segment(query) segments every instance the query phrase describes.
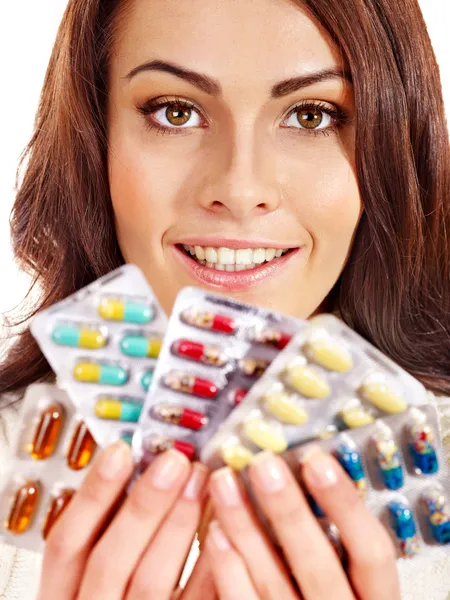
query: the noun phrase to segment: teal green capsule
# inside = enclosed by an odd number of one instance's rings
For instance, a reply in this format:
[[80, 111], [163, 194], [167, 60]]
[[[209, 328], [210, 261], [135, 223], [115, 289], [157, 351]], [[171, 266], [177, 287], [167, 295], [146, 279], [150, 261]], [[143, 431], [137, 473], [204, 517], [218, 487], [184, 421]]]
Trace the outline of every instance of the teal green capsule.
[[131, 431], [126, 431], [122, 433], [120, 439], [131, 446], [132, 446], [133, 434], [135, 433]]
[[128, 356], [144, 358], [146, 357], [153, 358], [158, 358], [162, 344], [162, 340], [157, 337], [148, 337], [141, 335], [127, 335], [120, 341], [120, 346], [122, 353]]
[[128, 382], [128, 374], [126, 370], [118, 365], [111, 365], [98, 362], [92, 362], [84, 361], [76, 364], [73, 373], [75, 379], [82, 382], [91, 383], [96, 383], [106, 385], [121, 386]]
[[142, 403], [135, 400], [123, 397], [111, 397], [105, 396], [97, 399], [95, 410], [96, 416], [102, 419], [119, 420], [125, 422], [138, 422], [142, 409]]
[[154, 318], [155, 314], [153, 309], [150, 305], [142, 304], [114, 298], [103, 298], [99, 306], [99, 315], [106, 320], [112, 320], [143, 325], [150, 323]]
[[153, 370], [149, 370], [144, 373], [141, 379], [141, 384], [144, 390], [147, 392], [151, 384], [153, 376]]
[[69, 324], [67, 325], [57, 325], [52, 332], [52, 340], [57, 344], [63, 346], [76, 347], [90, 349], [98, 349], [104, 347], [106, 343], [106, 338], [100, 330], [92, 329]]

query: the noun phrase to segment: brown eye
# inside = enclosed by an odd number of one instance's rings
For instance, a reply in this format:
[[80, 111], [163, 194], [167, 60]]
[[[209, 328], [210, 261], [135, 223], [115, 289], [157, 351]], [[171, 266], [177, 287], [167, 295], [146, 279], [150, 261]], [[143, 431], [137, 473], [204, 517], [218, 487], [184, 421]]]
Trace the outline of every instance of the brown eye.
[[322, 123], [323, 119], [323, 113], [319, 110], [303, 109], [297, 111], [297, 117], [298, 121], [303, 128], [310, 129], [314, 129]]
[[187, 123], [191, 116], [192, 111], [190, 108], [182, 107], [175, 104], [170, 106], [166, 110], [165, 115], [169, 123], [175, 126], [181, 126]]

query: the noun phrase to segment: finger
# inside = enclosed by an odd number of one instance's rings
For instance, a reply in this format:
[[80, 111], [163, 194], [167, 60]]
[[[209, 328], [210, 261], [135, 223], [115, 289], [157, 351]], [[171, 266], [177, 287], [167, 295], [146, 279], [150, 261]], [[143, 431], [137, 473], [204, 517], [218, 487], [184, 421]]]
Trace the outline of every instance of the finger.
[[210, 491], [214, 506], [215, 514], [226, 534], [245, 562], [257, 591], [261, 598], [282, 598], [287, 600], [297, 598], [296, 594], [287, 571], [268, 538], [262, 529], [245, 493], [231, 469], [227, 467], [214, 472], [210, 481]]
[[121, 441], [114, 444], [102, 452], [93, 463], [78, 491], [52, 529], [48, 537], [45, 548], [38, 600], [53, 600], [57, 598], [64, 600], [72, 600], [76, 595], [89, 554], [112, 508], [120, 497], [133, 469], [132, 455], [128, 445]]
[[153, 597], [162, 600], [169, 599], [176, 586], [190, 550], [200, 519], [205, 486], [210, 471], [203, 465], [198, 463], [193, 465], [191, 475], [179, 499], [147, 549], [134, 574], [126, 598], [130, 600], [139, 600], [148, 596], [150, 590]]
[[177, 499], [191, 472], [191, 465], [186, 456], [177, 450], [171, 449], [156, 457], [144, 473], [134, 484], [127, 499], [101, 539], [94, 548], [88, 561], [78, 600], [116, 600], [122, 600], [129, 580], [143, 552]]
[[314, 498], [338, 529], [344, 545], [348, 553], [350, 567], [349, 571], [355, 590], [366, 600], [377, 600], [382, 597], [394, 600], [400, 599], [400, 593], [395, 549], [387, 532], [380, 522], [372, 515], [364, 503], [351, 480], [337, 461], [330, 455], [323, 452], [317, 447], [312, 447], [302, 458], [304, 480]]
[[251, 484], [261, 508], [270, 521], [276, 536], [282, 548], [296, 580], [306, 600], [327, 600], [331, 597], [335, 600], [354, 600], [353, 592], [336, 554], [310, 508], [306, 499], [294, 477], [284, 461], [279, 456], [275, 456], [269, 452], [262, 452], [256, 456], [249, 468], [249, 475]]
[[206, 552], [201, 552], [193, 571], [189, 579], [185, 588], [179, 596], [180, 600], [199, 600], [200, 597], [203, 600], [218, 600], [214, 579], [210, 564], [210, 560]]
[[211, 521], [205, 544], [210, 561], [215, 583], [220, 600], [259, 600], [258, 596], [242, 559], [232, 546], [229, 540], [217, 521]]

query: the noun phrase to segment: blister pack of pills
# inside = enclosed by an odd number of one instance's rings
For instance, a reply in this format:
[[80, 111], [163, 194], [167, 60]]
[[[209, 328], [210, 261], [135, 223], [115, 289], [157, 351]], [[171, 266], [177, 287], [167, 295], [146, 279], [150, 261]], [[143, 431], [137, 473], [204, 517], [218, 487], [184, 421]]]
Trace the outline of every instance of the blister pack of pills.
[[364, 426], [387, 414], [401, 413], [411, 404], [421, 405], [428, 401], [425, 387], [334, 315], [324, 314], [310, 319], [288, 345], [275, 359], [264, 375], [252, 388], [241, 405], [235, 409], [203, 449], [201, 459], [213, 469], [226, 464], [237, 470], [247, 467], [256, 452], [267, 449], [279, 454], [310, 439], [331, 437], [342, 430]]
[[[368, 426], [339, 433], [336, 437], [318, 442], [322, 449], [333, 454], [351, 478], [372, 513], [385, 525], [395, 544], [399, 558], [410, 558], [419, 554], [425, 556], [450, 552], [450, 470], [441, 445], [437, 411], [433, 405], [425, 405], [420, 407], [410, 407], [404, 413], [380, 419]], [[283, 458], [295, 475], [299, 478], [301, 459], [310, 444], [306, 444], [285, 453]], [[313, 512], [321, 519], [326, 518], [319, 505], [312, 499]]]
[[19, 427], [7, 476], [2, 484], [0, 495], [0, 539], [8, 544], [40, 552], [53, 525], [66, 507], [83, 480], [98, 449], [93, 437], [65, 391], [54, 385], [44, 384], [35, 384], [28, 387], [23, 400], [19, 420]]
[[57, 376], [58, 385], [66, 390], [88, 425], [97, 442], [103, 446], [119, 438], [130, 441], [137, 426], [146, 393], [149, 388], [167, 325], [167, 318], [142, 273], [135, 265], [125, 265], [96, 281], [62, 301], [39, 313], [32, 321], [31, 330], [41, 349]]
[[140, 429], [133, 438], [133, 445], [136, 460], [145, 461], [166, 448], [174, 446], [191, 458], [198, 457], [202, 446], [236, 405], [240, 403], [256, 380], [260, 377], [273, 359], [289, 342], [294, 334], [305, 326], [303, 321], [231, 300], [223, 296], [204, 292], [196, 288], [188, 287], [181, 291], [176, 300], [150, 390], [147, 396], [140, 422]]

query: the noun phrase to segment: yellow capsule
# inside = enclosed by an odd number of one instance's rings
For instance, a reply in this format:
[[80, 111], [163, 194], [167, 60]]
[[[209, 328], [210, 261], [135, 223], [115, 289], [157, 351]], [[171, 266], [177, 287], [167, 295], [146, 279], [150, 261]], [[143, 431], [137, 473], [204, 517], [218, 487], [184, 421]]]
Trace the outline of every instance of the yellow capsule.
[[282, 391], [278, 391], [267, 394], [263, 399], [268, 410], [278, 419], [283, 423], [295, 425], [302, 425], [308, 422], [308, 414], [306, 410], [298, 404], [295, 399], [287, 393]]
[[257, 447], [263, 450], [269, 450], [275, 453], [282, 453], [287, 449], [288, 443], [283, 434], [278, 429], [273, 427], [262, 418], [258, 418], [244, 422], [244, 431], [249, 440], [253, 442]]
[[294, 365], [287, 368], [286, 377], [286, 382], [301, 394], [310, 398], [323, 399], [329, 396], [331, 392], [331, 389], [327, 382], [320, 377], [320, 376], [307, 366], [301, 365]]
[[375, 420], [374, 416], [363, 407], [361, 405], [356, 407], [348, 408], [341, 411], [341, 417], [345, 424], [350, 428], [357, 428], [368, 425], [374, 422]]
[[32, 443], [30, 444], [29, 451], [32, 458], [36, 460], [43, 460], [51, 456], [54, 452], [60, 437], [61, 431], [64, 424], [65, 416], [64, 409], [62, 405], [58, 403], [52, 403], [45, 408], [40, 415], [40, 419], [35, 432]]
[[106, 339], [104, 335], [100, 331], [96, 331], [87, 329], [82, 329], [80, 332], [80, 341], [79, 343], [81, 348], [92, 349], [98, 349], [104, 347], [106, 343]]
[[397, 394], [392, 391], [386, 384], [380, 383], [375, 383], [371, 384], [365, 384], [360, 387], [359, 391], [363, 398], [370, 402], [379, 409], [390, 414], [397, 414], [405, 411], [407, 407], [407, 403]]
[[97, 447], [96, 443], [86, 425], [83, 421], [80, 421], [75, 430], [70, 443], [66, 458], [69, 468], [77, 471], [82, 469], [87, 465], [88, 465]]
[[239, 471], [243, 469], [248, 466], [251, 462], [254, 456], [252, 452], [243, 446], [239, 444], [232, 445], [227, 445], [222, 448], [222, 457], [225, 464], [235, 470]]
[[40, 484], [36, 481], [26, 481], [17, 491], [14, 498], [9, 515], [4, 525], [7, 530], [14, 534], [19, 535], [27, 531], [32, 522], [40, 496]]
[[161, 350], [163, 340], [155, 337], [150, 339], [148, 345], [148, 356], [151, 358], [158, 358]]
[[352, 357], [348, 351], [337, 343], [330, 340], [319, 340], [306, 344], [305, 349], [309, 357], [325, 368], [329, 370], [340, 372], [346, 372], [352, 369], [353, 365]]
[[64, 489], [52, 498], [44, 523], [42, 530], [42, 536], [45, 541], [55, 523], [67, 506], [72, 498], [75, 492], [73, 489]]

